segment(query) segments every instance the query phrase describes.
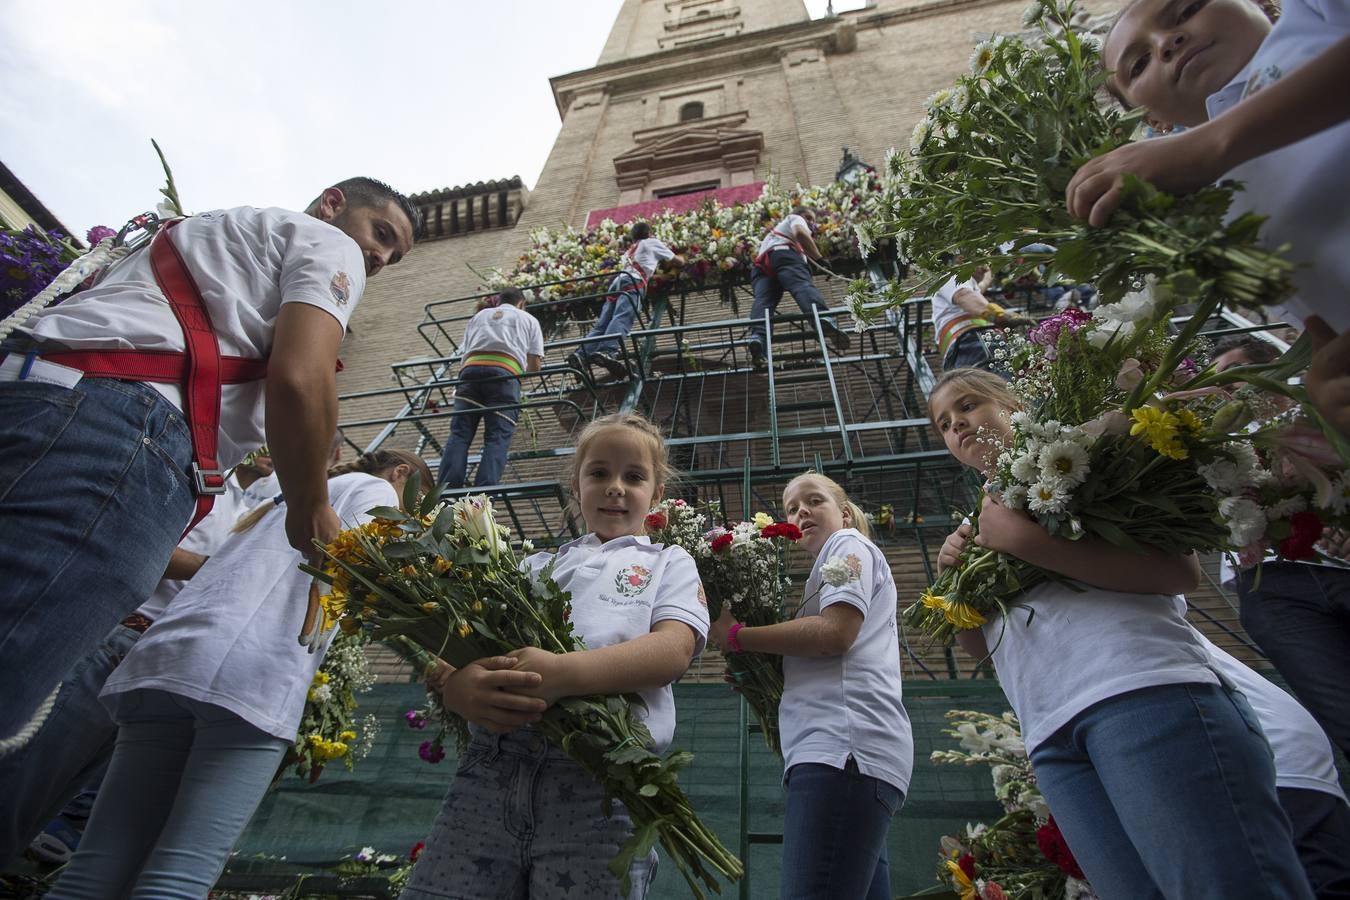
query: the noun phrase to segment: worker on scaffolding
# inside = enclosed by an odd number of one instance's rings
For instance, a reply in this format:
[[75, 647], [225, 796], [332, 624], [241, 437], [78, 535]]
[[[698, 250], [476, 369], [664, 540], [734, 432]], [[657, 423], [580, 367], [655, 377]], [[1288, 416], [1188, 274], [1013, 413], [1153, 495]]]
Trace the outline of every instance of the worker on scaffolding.
[[845, 352], [850, 346], [850, 337], [831, 320], [822, 315], [829, 309], [821, 293], [814, 285], [808, 261], [821, 259], [821, 254], [813, 238], [815, 215], [809, 208], [799, 205], [794, 207], [791, 213], [773, 226], [758, 247], [751, 274], [751, 285], [754, 297], [749, 332], [749, 350], [756, 369], [765, 364], [766, 327], [765, 316], [775, 310], [785, 290], [791, 294], [803, 313], [809, 316], [813, 308], [822, 311], [821, 324], [825, 334], [838, 352]]
[[620, 343], [629, 333], [646, 296], [649, 281], [662, 267], [675, 268], [683, 266], [685, 260], [662, 240], [651, 236], [650, 224], [638, 221], [630, 229], [630, 245], [621, 260], [621, 270], [610, 283], [603, 307], [595, 325], [587, 335], [588, 340], [567, 357], [567, 362], [583, 376], [589, 378], [591, 363], [597, 364], [620, 379], [628, 374], [628, 368], [619, 357]]
[[993, 280], [989, 267], [979, 267], [971, 279], [960, 283], [953, 276], [930, 298], [933, 326], [944, 371], [959, 367], [974, 367], [995, 370], [995, 349], [1003, 344], [994, 329], [1032, 324], [1032, 320], [1010, 313], [998, 304], [987, 299], [983, 292]]

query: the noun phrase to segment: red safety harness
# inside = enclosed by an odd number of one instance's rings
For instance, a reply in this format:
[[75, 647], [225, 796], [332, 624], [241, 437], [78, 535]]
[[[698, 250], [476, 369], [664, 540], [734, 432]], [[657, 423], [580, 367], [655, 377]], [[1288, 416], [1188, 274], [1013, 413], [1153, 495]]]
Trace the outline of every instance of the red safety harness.
[[81, 370], [86, 376], [131, 381], [178, 384], [182, 392], [183, 410], [190, 432], [193, 451], [192, 474], [198, 504], [184, 536], [211, 510], [215, 496], [226, 492], [225, 479], [217, 458], [222, 385], [256, 381], [266, 377], [267, 360], [222, 356], [202, 295], [168, 233], [183, 220], [167, 222], [154, 237], [149, 248], [152, 269], [157, 282], [185, 335], [185, 351], [109, 350], [43, 352], [42, 359]]
[[[624, 257], [641, 276], [640, 278], [635, 277], [625, 269], [620, 274], [629, 276], [630, 280], [636, 282], [638, 289], [645, 294], [650, 276], [637, 261], [635, 254], [641, 242], [633, 244], [625, 253]], [[624, 292], [610, 293], [605, 298], [605, 302], [615, 302]]]
[[[753, 266], [758, 269], [767, 277], [775, 277], [770, 258], [772, 252], [785, 248], [776, 246], [770, 248], [756, 257], [753, 261]], [[785, 234], [776, 227], [769, 234], [779, 236], [787, 242], [791, 249], [805, 257], [805, 253], [799, 242], [795, 240], [791, 234]]]

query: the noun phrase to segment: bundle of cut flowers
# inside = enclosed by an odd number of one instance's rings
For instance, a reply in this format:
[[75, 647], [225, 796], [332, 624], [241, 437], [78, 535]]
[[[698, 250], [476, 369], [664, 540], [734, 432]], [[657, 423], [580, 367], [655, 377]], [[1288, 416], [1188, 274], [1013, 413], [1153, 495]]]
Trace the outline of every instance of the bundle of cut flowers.
[[[1263, 217], [1251, 213], [1226, 221], [1236, 183], [1224, 183], [1184, 197], [1173, 197], [1137, 180], [1129, 180], [1121, 206], [1105, 227], [1091, 227], [1068, 216], [1064, 189], [1077, 169], [1090, 159], [1131, 141], [1143, 113], [1123, 111], [1106, 98], [1099, 41], [1078, 29], [1086, 15], [1074, 0], [1036, 0], [1028, 10], [1023, 24], [1040, 32], [1033, 38], [1000, 35], [976, 47], [970, 73], [932, 97], [906, 151], [892, 152], [885, 165], [883, 190], [873, 198], [859, 232], [863, 247], [887, 238], [898, 238], [901, 255], [925, 274], [927, 290], [945, 281], [954, 269], [964, 279], [980, 264], [1022, 275], [1048, 264], [1055, 280], [1096, 285], [1106, 302], [1115, 302], [1138, 287], [1142, 278], [1151, 275], [1177, 294], [1210, 310], [1222, 301], [1253, 307], [1277, 302], [1290, 291], [1292, 266], [1282, 255], [1263, 249], [1256, 240]], [[853, 291], [853, 304], [859, 315], [875, 297], [863, 281]], [[1032, 244], [1050, 248], [1031, 253]], [[891, 299], [903, 303], [908, 291]]]
[[1055, 823], [1038, 788], [1021, 738], [1017, 719], [1011, 712], [998, 715], [954, 709], [945, 715], [951, 725], [943, 733], [959, 740], [962, 750], [933, 751], [931, 758], [934, 763], [972, 766], [989, 765], [995, 794], [1005, 814], [992, 824], [967, 825], [962, 834], [942, 836], [937, 879], [964, 900], [1088, 900], [1096, 898]]
[[[1009, 385], [1023, 408], [1010, 416], [1010, 440], [990, 450], [995, 457], [985, 490], [1006, 507], [1024, 511], [1052, 535], [1071, 540], [1093, 537], [1124, 548], [1176, 553], [1243, 550], [1252, 540], [1249, 511], [1272, 476], [1253, 448], [1281, 439], [1272, 425], [1258, 426], [1223, 386], [1244, 379], [1281, 389], [1306, 358], [1299, 346], [1270, 364], [1230, 369], [1221, 375], [1200, 364], [1207, 347], [1199, 337], [1169, 336], [1166, 293], [1155, 284], [1150, 292], [1098, 308], [1091, 315], [1072, 309], [1046, 320], [1024, 337], [1009, 334], [1002, 361], [1013, 373]], [[903, 615], [906, 623], [948, 643], [958, 630], [981, 627], [991, 614], [1006, 614], [1019, 594], [1053, 576], [1018, 559], [979, 547], [971, 540], [958, 565], [948, 569]], [[1145, 313], [1122, 321], [1120, 309], [1126, 304]], [[970, 517], [978, 533], [978, 512]]]
[[325, 765], [336, 759], [342, 760], [350, 771], [356, 759], [364, 758], [369, 752], [379, 728], [378, 720], [372, 715], [366, 715], [361, 722], [356, 721], [357, 694], [368, 692], [375, 681], [364, 652], [368, 638], [362, 630], [350, 633], [340, 631], [335, 636], [308, 692], [296, 740], [282, 764], [280, 774], [289, 768], [312, 783], [318, 779]]
[[[755, 514], [753, 521], [710, 525], [723, 522], [720, 504], [715, 502], [696, 508], [678, 499], [662, 501], [647, 517], [648, 533], [655, 542], [679, 544], [694, 556], [709, 604], [709, 614], [714, 620], [728, 607], [736, 620], [747, 626], [772, 625], [792, 617], [785, 602], [792, 582], [784, 574], [784, 552], [788, 543], [800, 539], [800, 532], [793, 524], [776, 522], [766, 513]], [[783, 691], [782, 656], [744, 651], [726, 656], [728, 676], [749, 705], [769, 748], [781, 758], [781, 743], [778, 725], [778, 707]]]
[[[441, 505], [435, 490], [419, 501], [416, 477], [405, 490], [405, 505], [414, 515], [387, 506], [370, 510], [375, 520], [344, 532], [323, 549], [327, 559], [321, 569], [305, 568], [332, 588], [321, 600], [326, 622], [335, 621], [346, 631], [365, 630], [375, 639], [401, 638], [455, 667], [531, 645], [558, 654], [584, 649], [570, 622], [570, 595], [554, 583], [547, 568], [536, 578], [522, 569], [524, 552], [510, 545], [506, 529], [496, 523], [491, 502], [481, 495]], [[620, 800], [633, 818], [634, 832], [609, 867], [626, 885], [631, 862], [659, 841], [698, 897], [704, 896], [700, 883], [718, 892], [717, 875], [734, 880], [744, 873], [740, 862], [697, 817], [676, 776], [692, 759], [692, 754], [677, 751], [660, 758], [648, 750], [652, 738], [633, 707], [641, 701], [635, 696], [568, 697], [553, 705], [535, 727], [605, 787], [608, 801]]]

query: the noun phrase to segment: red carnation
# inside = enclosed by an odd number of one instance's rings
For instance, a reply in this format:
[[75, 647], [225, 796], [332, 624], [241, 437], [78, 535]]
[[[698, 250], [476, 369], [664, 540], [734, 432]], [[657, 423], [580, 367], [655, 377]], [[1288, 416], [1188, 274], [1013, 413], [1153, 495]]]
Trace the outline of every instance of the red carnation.
[[799, 528], [793, 524], [789, 523], [774, 523], [761, 530], [761, 537], [766, 538], [772, 538], [781, 537], [794, 542], [801, 538], [801, 532]]
[[659, 530], [665, 528], [667, 524], [667, 518], [663, 512], [654, 512], [647, 515], [645, 519], [645, 524], [648, 529], [653, 530]]
[[975, 877], [975, 862], [972, 854], [966, 853], [958, 858], [957, 863], [962, 872], [973, 881]]
[[1053, 863], [1068, 875], [1081, 880], [1085, 876], [1052, 816], [1051, 815], [1046, 824], [1036, 829], [1036, 837], [1038, 846], [1045, 858]]
[[418, 841], [411, 849], [409, 856], [409, 860], [412, 862], [416, 862], [425, 848], [425, 841]]
[[1293, 561], [1311, 559], [1315, 558], [1314, 547], [1323, 534], [1324, 526], [1319, 517], [1314, 512], [1304, 511], [1293, 514], [1290, 521], [1290, 534], [1278, 544], [1279, 555], [1284, 559]]
[[715, 552], [719, 552], [729, 546], [733, 541], [733, 535], [730, 533], [724, 533], [711, 540], [711, 549]]

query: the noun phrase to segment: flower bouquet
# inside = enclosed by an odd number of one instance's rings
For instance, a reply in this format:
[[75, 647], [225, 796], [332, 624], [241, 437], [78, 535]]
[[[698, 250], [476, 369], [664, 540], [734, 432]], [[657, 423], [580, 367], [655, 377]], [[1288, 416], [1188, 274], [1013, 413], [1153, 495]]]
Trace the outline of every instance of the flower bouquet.
[[[1166, 317], [1146, 316], [1126, 332], [1111, 304], [1088, 315], [1073, 309], [1045, 321], [1024, 338], [1009, 334], [1006, 361], [1013, 374], [1009, 386], [1024, 407], [1010, 419], [1011, 440], [999, 447], [985, 489], [1007, 507], [1024, 511], [1051, 534], [1074, 541], [1089, 536], [1137, 551], [1153, 549], [1176, 553], [1241, 550], [1251, 539], [1241, 518], [1253, 492], [1270, 478], [1252, 446], [1271, 437], [1268, 429], [1252, 429], [1225, 392], [1203, 386], [1213, 375], [1194, 361], [1205, 352], [1202, 341], [1168, 337]], [[991, 613], [1006, 614], [1017, 595], [1055, 575], [969, 542], [959, 564], [949, 569], [904, 613], [905, 622], [947, 643], [958, 630], [980, 627]], [[1251, 377], [1281, 381], [1300, 360], [1292, 352]]]
[[368, 639], [362, 631], [351, 633], [339, 632], [334, 638], [308, 692], [296, 740], [282, 764], [279, 774], [290, 768], [313, 783], [319, 778], [325, 765], [340, 758], [350, 771], [356, 759], [364, 758], [369, 752], [379, 728], [378, 719], [369, 714], [359, 723], [355, 720], [356, 694], [368, 692], [374, 683], [374, 677], [369, 668], [364, 649]]
[[[800, 539], [800, 531], [791, 523], [777, 523], [765, 513], [756, 514], [753, 521], [706, 528], [708, 522], [722, 520], [720, 504], [705, 505], [706, 515], [681, 500], [667, 500], [658, 505], [648, 517], [647, 526], [653, 540], [681, 545], [694, 556], [709, 604], [709, 615], [715, 620], [728, 607], [736, 620], [747, 626], [773, 625], [790, 617], [786, 610], [786, 596], [792, 582], [783, 575], [783, 553], [787, 542]], [[767, 745], [778, 757], [782, 755], [778, 721], [778, 706], [783, 694], [783, 672], [781, 655], [744, 652], [726, 655], [727, 677], [746, 700], [758, 723]]]
[[937, 881], [947, 884], [964, 900], [1088, 900], [1096, 898], [1055, 823], [1039, 789], [1021, 738], [1016, 717], [1010, 712], [1001, 716], [953, 709], [945, 716], [953, 725], [943, 732], [959, 740], [962, 750], [934, 751], [931, 758], [934, 763], [973, 766], [990, 765], [995, 795], [1006, 814], [991, 825], [968, 825], [962, 834], [942, 837]]
[[[482, 495], [439, 506], [437, 491], [419, 500], [416, 476], [405, 489], [405, 505], [413, 514], [386, 507], [370, 510], [375, 520], [344, 532], [323, 549], [327, 559], [321, 569], [305, 568], [332, 588], [320, 601], [325, 622], [335, 621], [346, 631], [366, 630], [374, 639], [401, 638], [455, 667], [530, 645], [560, 654], [582, 648], [570, 622], [570, 596], [552, 581], [547, 568], [536, 578], [522, 570], [523, 554], [508, 543], [506, 529], [496, 523], [491, 503]], [[661, 759], [647, 749], [652, 738], [634, 710], [635, 696], [565, 697], [549, 709], [536, 727], [604, 786], [608, 797], [622, 802], [633, 819], [634, 833], [609, 867], [627, 886], [630, 863], [659, 841], [698, 897], [705, 896], [699, 883], [718, 892], [717, 874], [733, 880], [743, 875], [742, 864], [696, 816], [676, 776], [693, 758], [688, 752], [674, 752]]]

